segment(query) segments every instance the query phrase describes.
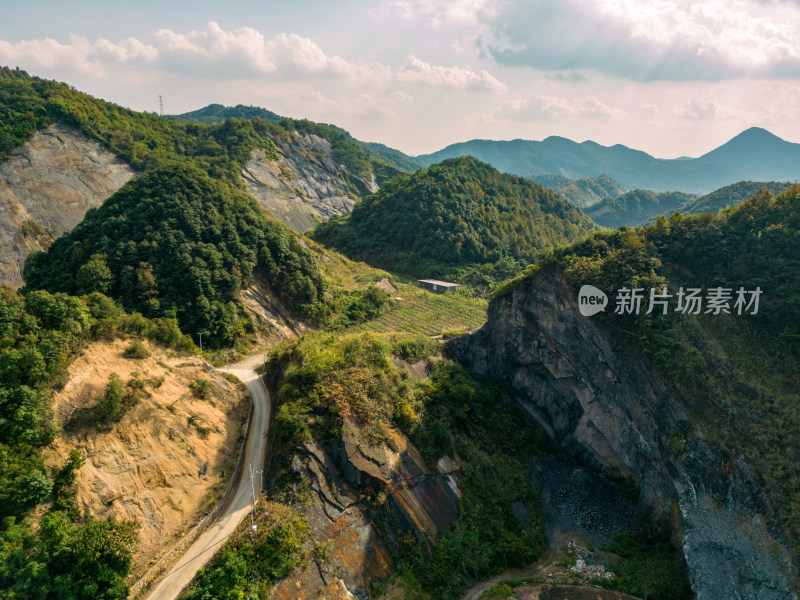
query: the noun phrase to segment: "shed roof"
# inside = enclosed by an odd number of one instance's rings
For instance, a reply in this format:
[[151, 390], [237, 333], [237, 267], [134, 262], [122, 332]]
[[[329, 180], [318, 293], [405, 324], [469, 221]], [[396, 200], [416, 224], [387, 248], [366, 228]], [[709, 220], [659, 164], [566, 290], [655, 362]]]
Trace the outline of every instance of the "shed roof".
[[435, 285], [443, 287], [460, 287], [460, 285], [455, 283], [429, 279], [420, 279], [419, 282], [424, 283]]

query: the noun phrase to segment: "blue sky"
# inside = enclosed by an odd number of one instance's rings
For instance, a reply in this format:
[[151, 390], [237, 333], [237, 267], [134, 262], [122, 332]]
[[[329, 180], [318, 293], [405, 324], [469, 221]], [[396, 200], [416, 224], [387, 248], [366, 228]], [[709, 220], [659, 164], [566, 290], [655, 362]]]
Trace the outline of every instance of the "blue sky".
[[800, 2], [789, 0], [428, 0], [248, 2], [124, 2], [92, 0], [68, 2], [5, 2], [0, 29], [0, 64], [23, 67], [32, 74], [63, 81], [93, 95], [139, 110], [157, 110], [159, 93], [164, 97], [165, 112], [185, 112], [211, 103], [259, 105], [281, 114], [338, 124], [363, 140], [381, 142], [414, 155], [469, 139], [540, 139], [554, 135], [611, 145], [621, 143], [663, 157], [703, 154], [750, 126], [762, 126], [785, 139], [800, 143]]

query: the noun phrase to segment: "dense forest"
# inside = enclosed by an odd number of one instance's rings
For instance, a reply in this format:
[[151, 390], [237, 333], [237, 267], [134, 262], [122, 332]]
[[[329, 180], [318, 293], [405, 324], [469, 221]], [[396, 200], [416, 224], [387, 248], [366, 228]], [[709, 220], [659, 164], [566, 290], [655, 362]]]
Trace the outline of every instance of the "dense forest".
[[236, 303], [240, 289], [252, 282], [256, 268], [272, 281], [295, 313], [312, 319], [324, 317], [324, 284], [314, 257], [287, 228], [267, 216], [249, 195], [190, 166], [174, 165], [155, 169], [129, 182], [98, 209], [89, 211], [80, 226], [54, 242], [48, 252], [29, 255], [25, 268], [26, 290], [44, 289], [72, 293], [103, 292], [119, 300], [127, 308], [152, 317], [176, 317], [183, 331], [194, 334], [204, 332], [210, 345], [229, 346], [252, 325]]
[[176, 115], [165, 115], [166, 118], [184, 123], [189, 123], [212, 124], [222, 122], [231, 118], [249, 120], [257, 117], [265, 121], [275, 124], [279, 123], [284, 119], [279, 115], [266, 109], [259, 107], [242, 105], [238, 105], [231, 107], [227, 107], [220, 104], [212, 104], [203, 108], [193, 111]]
[[[729, 314], [685, 314], [675, 311], [645, 313], [646, 299], [638, 316], [616, 314], [611, 309], [594, 317], [619, 337], [621, 347], [635, 348], [648, 355], [678, 398], [683, 398], [695, 425], [733, 460], [742, 454], [761, 477], [780, 524], [792, 547], [794, 564], [800, 564], [800, 489], [796, 475], [800, 459], [800, 399], [797, 388], [800, 370], [800, 187], [794, 186], [775, 197], [765, 189], [738, 206], [715, 215], [706, 213], [690, 216], [659, 217], [653, 226], [595, 233], [584, 240], [543, 254], [527, 275], [554, 263], [563, 268], [576, 288], [587, 283], [611, 293], [624, 287], [662, 290], [665, 285], [673, 296], [680, 287], [707, 290], [718, 287], [730, 290]], [[737, 289], [762, 290], [757, 314], [738, 315], [734, 305]], [[513, 289], [512, 281], [495, 291], [499, 296]]]
[[591, 230], [592, 224], [581, 212], [550, 191], [523, 178], [501, 173], [489, 165], [469, 157], [448, 160], [411, 175], [398, 177], [388, 182], [378, 193], [364, 198], [351, 213], [322, 224], [311, 234], [314, 239], [339, 250], [351, 257], [390, 270], [413, 276], [450, 276], [459, 268], [508, 261], [531, 261], [537, 252], [546, 247], [571, 240]]

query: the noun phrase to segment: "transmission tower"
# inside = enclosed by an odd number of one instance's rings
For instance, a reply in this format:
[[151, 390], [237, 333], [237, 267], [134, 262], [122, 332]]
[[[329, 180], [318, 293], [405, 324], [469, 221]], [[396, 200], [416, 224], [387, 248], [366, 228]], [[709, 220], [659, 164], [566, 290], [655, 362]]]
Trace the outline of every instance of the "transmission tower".
[[160, 117], [161, 115], [163, 118], [163, 99], [161, 95], [159, 95]]

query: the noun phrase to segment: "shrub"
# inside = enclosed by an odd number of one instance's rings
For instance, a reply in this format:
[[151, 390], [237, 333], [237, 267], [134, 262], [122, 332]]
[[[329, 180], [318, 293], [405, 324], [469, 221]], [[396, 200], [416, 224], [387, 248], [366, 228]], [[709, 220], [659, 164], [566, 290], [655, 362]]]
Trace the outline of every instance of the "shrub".
[[146, 358], [150, 355], [150, 351], [145, 347], [141, 340], [135, 339], [126, 347], [122, 355], [127, 358], [140, 359]]
[[395, 347], [395, 354], [399, 357], [411, 363], [415, 363], [436, 353], [439, 347], [435, 341], [424, 335], [418, 335], [399, 341]]
[[204, 400], [210, 398], [212, 386], [211, 381], [203, 379], [197, 378], [188, 384], [194, 396]]

